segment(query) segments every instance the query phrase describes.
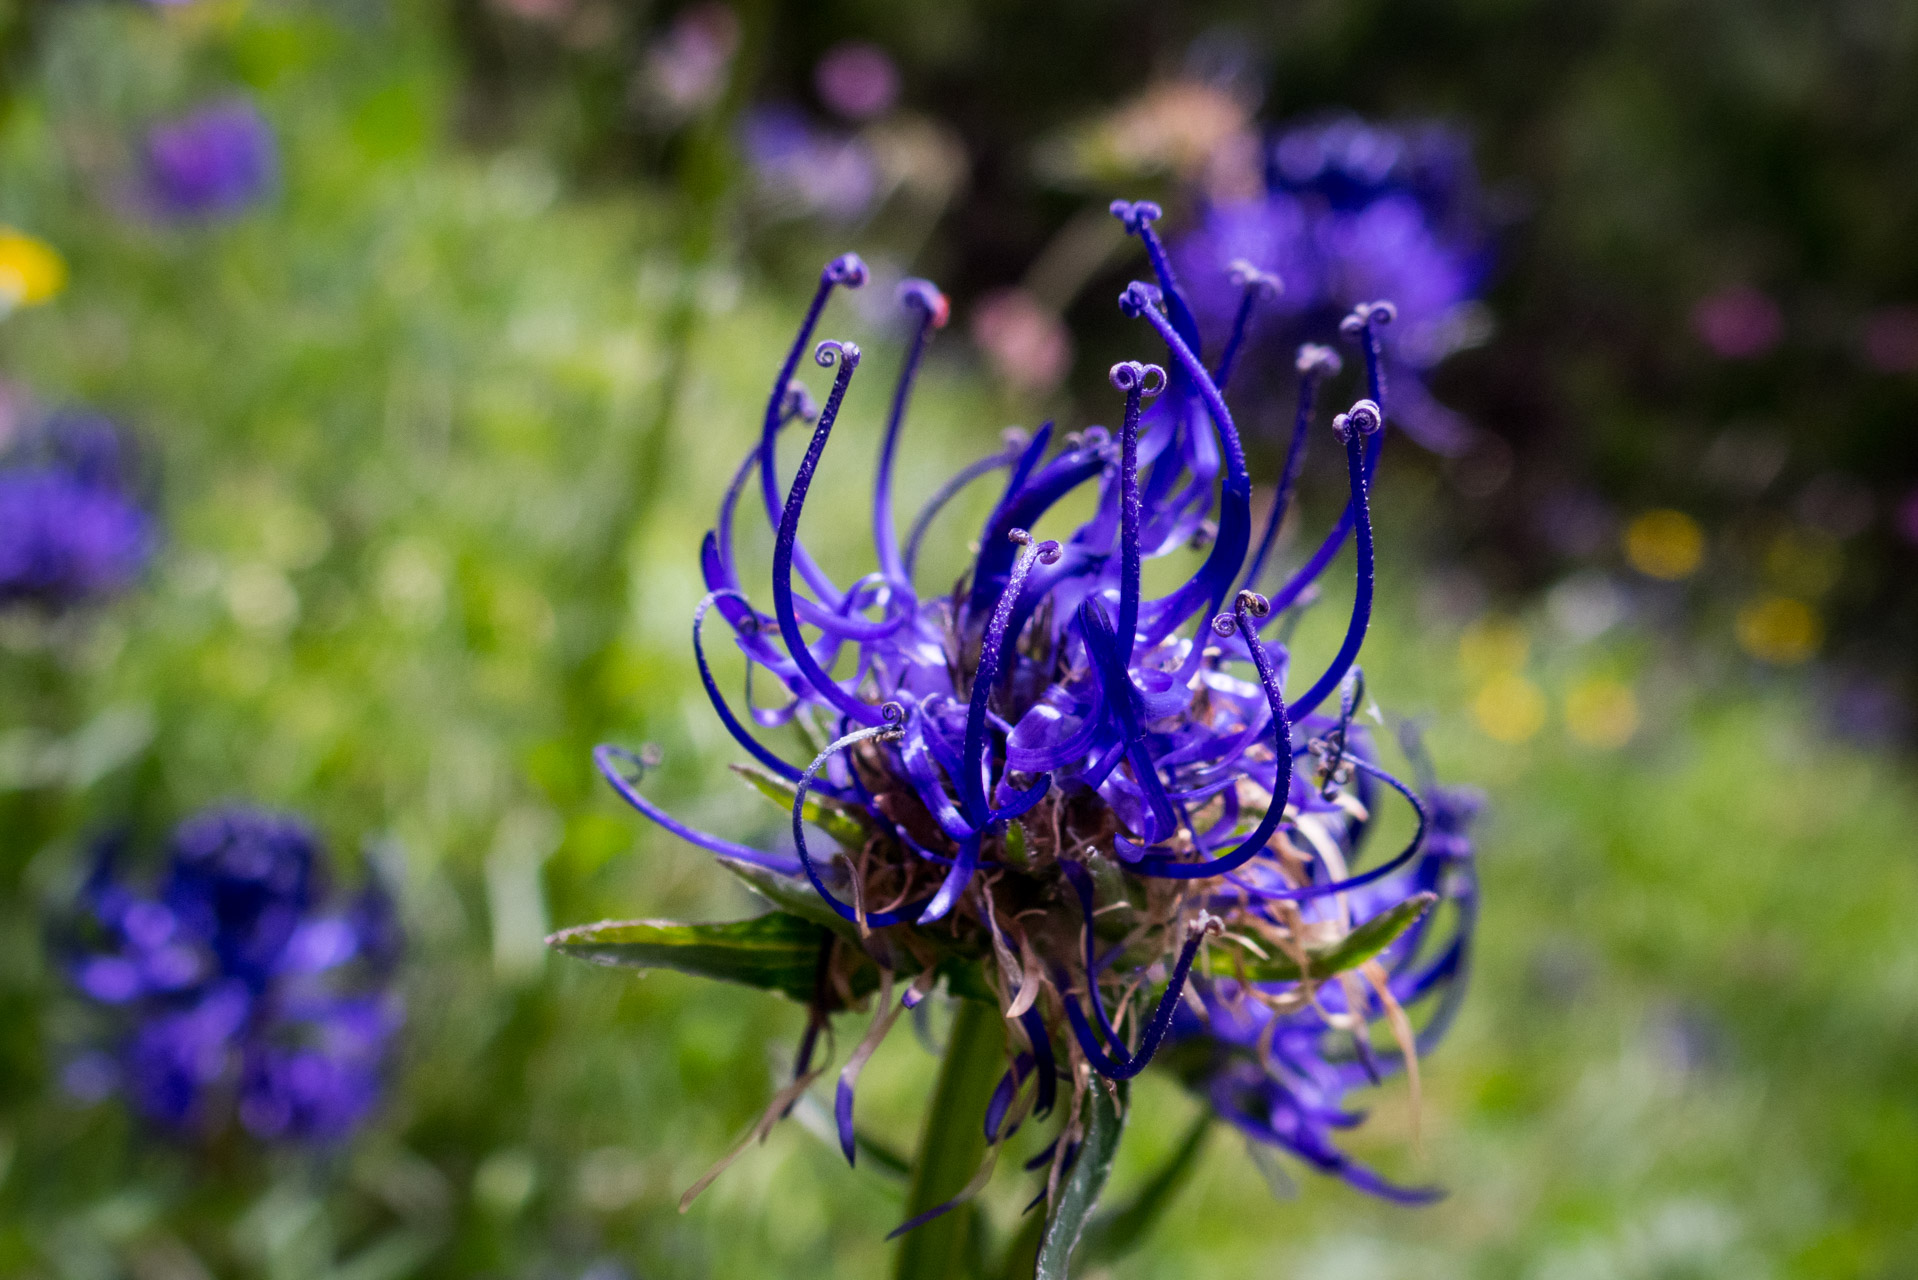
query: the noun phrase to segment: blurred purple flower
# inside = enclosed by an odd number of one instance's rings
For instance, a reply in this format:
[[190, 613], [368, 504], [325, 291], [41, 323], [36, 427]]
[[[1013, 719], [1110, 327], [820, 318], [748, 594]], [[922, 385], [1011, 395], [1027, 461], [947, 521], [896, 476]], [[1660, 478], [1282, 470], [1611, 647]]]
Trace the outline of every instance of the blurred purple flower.
[[155, 216], [180, 221], [210, 220], [237, 214], [265, 197], [277, 175], [277, 147], [271, 127], [251, 102], [237, 98], [205, 105], [178, 119], [153, 126], [145, 137], [137, 189], [140, 203]]
[[1895, 506], [1894, 526], [1899, 536], [1908, 543], [1918, 547], [1918, 489], [1912, 489]]
[[1864, 330], [1864, 350], [1868, 363], [1879, 372], [1893, 374], [1918, 372], [1918, 306], [1892, 305], [1875, 309], [1866, 318]]
[[819, 216], [835, 222], [852, 222], [868, 212], [880, 190], [881, 175], [877, 158], [862, 141], [819, 128], [793, 107], [764, 106], [747, 113], [740, 130], [740, 147], [760, 193], [783, 212], [803, 216]]
[[56, 610], [115, 593], [131, 584], [152, 554], [154, 536], [151, 521], [131, 492], [120, 434], [105, 418], [72, 411], [54, 414], [38, 427], [27, 430], [0, 462], [0, 605], [25, 602]]
[[244, 808], [205, 811], [178, 826], [156, 895], [132, 891], [118, 874], [116, 846], [106, 845], [82, 895], [83, 914], [60, 939], [58, 949], [76, 987], [121, 1028], [112, 1049], [77, 1056], [62, 1075], [72, 1095], [90, 1101], [117, 1083], [144, 1117], [177, 1134], [208, 1134], [233, 1119], [259, 1139], [325, 1140], [348, 1135], [378, 1103], [389, 1043], [401, 1020], [397, 997], [388, 989], [402, 940], [390, 900], [376, 887], [349, 901], [329, 901], [323, 887], [323, 854], [315, 834], [297, 818]]
[[1276, 276], [1284, 286], [1253, 338], [1264, 346], [1287, 352], [1302, 341], [1331, 341], [1341, 317], [1365, 299], [1390, 298], [1399, 316], [1383, 342], [1400, 425], [1427, 447], [1449, 455], [1464, 450], [1472, 434], [1462, 421], [1428, 394], [1422, 375], [1453, 351], [1482, 340], [1485, 323], [1478, 299], [1490, 258], [1469, 146], [1462, 133], [1438, 124], [1393, 129], [1342, 116], [1285, 128], [1267, 141], [1264, 193], [1256, 198], [1215, 200], [1204, 209], [1196, 226], [1173, 247], [1172, 260], [1202, 322], [1228, 324], [1241, 301], [1227, 278], [1236, 261]]
[[831, 110], [847, 120], [862, 121], [884, 114], [897, 102], [900, 88], [898, 71], [892, 59], [878, 46], [862, 41], [846, 41], [834, 46], [820, 60], [815, 69], [814, 82], [821, 101]]
[[1750, 286], [1738, 285], [1722, 289], [1703, 298], [1694, 307], [1691, 316], [1692, 326], [1699, 339], [1718, 356], [1725, 359], [1754, 359], [1767, 353], [1777, 346], [1784, 336], [1784, 317], [1776, 302], [1762, 292]]

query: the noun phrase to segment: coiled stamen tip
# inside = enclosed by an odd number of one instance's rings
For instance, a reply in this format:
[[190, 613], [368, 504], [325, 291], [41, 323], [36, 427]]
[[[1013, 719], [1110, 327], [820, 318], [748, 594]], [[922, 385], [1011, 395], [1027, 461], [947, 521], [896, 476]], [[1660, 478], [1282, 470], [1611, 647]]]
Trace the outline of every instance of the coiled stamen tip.
[[1162, 303], [1162, 293], [1156, 286], [1140, 281], [1135, 281], [1130, 283], [1120, 296], [1119, 303], [1121, 312], [1129, 318], [1135, 318], [1143, 314], [1149, 309], [1157, 309]]
[[880, 711], [885, 724], [891, 729], [900, 728], [905, 722], [907, 714], [905, 707], [897, 701], [888, 701], [880, 705]]
[[1163, 392], [1167, 384], [1167, 375], [1161, 366], [1133, 361], [1122, 361], [1112, 366], [1109, 372], [1109, 380], [1116, 389], [1129, 394], [1136, 390], [1144, 398], [1155, 397]]
[[856, 367], [861, 357], [861, 351], [856, 343], [828, 339], [818, 343], [814, 353], [814, 360], [821, 368], [830, 368], [838, 361], [843, 360], [848, 371]]
[[1037, 546], [1037, 558], [1041, 564], [1049, 566], [1057, 563], [1062, 555], [1062, 547], [1056, 540], [1046, 540]]
[[1263, 595], [1249, 589], [1240, 591], [1236, 600], [1236, 607], [1243, 610], [1252, 617], [1263, 618], [1269, 615], [1271, 608], [1269, 599]]
[[1237, 620], [1233, 613], [1222, 612], [1214, 616], [1211, 623], [1211, 627], [1215, 634], [1223, 638], [1232, 636], [1237, 631]]
[[1032, 438], [1031, 433], [1020, 427], [1008, 427], [1001, 434], [1001, 442], [1009, 452], [1022, 452], [1030, 443]]
[[1031, 534], [1024, 528], [1014, 528], [1008, 531], [1008, 539], [1015, 544], [1022, 546], [1028, 545], [1032, 542]]
[[861, 257], [854, 253], [848, 253], [832, 259], [824, 269], [823, 277], [827, 282], [850, 288], [861, 288], [869, 279], [869, 270]]
[[1282, 295], [1284, 287], [1282, 279], [1276, 274], [1264, 271], [1246, 259], [1241, 258], [1232, 260], [1227, 269], [1228, 278], [1234, 285], [1246, 290], [1272, 297]]
[[945, 328], [950, 318], [950, 302], [941, 290], [930, 281], [918, 278], [908, 278], [898, 286], [897, 297], [901, 305], [923, 311], [928, 315], [928, 327], [934, 329]]
[[1395, 304], [1389, 301], [1360, 302], [1341, 322], [1340, 329], [1348, 337], [1357, 336], [1369, 326], [1389, 324], [1396, 320], [1397, 310]]
[[1380, 430], [1383, 425], [1382, 411], [1377, 403], [1369, 399], [1361, 399], [1353, 404], [1350, 410], [1335, 417], [1332, 425], [1335, 433], [1342, 442], [1350, 440], [1355, 432], [1361, 436], [1370, 435]]
[[1163, 209], [1152, 201], [1129, 202], [1124, 200], [1114, 200], [1109, 207], [1110, 213], [1119, 219], [1129, 234], [1138, 235], [1146, 227], [1163, 217]]
[[1299, 346], [1295, 366], [1301, 377], [1335, 377], [1342, 369], [1342, 361], [1336, 352], [1324, 345], [1309, 343]]
[[639, 765], [644, 769], [649, 770], [656, 769], [662, 764], [664, 756], [663, 749], [656, 743], [649, 742], [642, 745], [634, 757]]

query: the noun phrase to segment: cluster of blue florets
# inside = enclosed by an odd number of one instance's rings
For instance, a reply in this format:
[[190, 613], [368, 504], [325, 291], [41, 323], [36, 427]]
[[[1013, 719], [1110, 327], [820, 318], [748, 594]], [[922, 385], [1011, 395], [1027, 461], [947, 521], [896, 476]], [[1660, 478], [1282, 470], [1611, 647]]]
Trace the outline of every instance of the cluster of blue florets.
[[137, 495], [125, 441], [111, 423], [95, 415], [63, 411], [31, 426], [0, 457], [0, 605], [24, 603], [55, 610], [106, 597], [132, 584], [146, 564], [157, 540], [153, 523]]
[[389, 1046], [401, 1014], [391, 982], [402, 942], [392, 902], [376, 887], [349, 899], [328, 896], [323, 852], [316, 834], [297, 818], [251, 809], [210, 810], [182, 823], [172, 836], [167, 865], [150, 895], [128, 885], [116, 844], [108, 844], [82, 893], [83, 916], [69, 925], [58, 947], [74, 985], [107, 1017], [106, 1043], [74, 1057], [64, 1072], [69, 1092], [84, 1100], [120, 1091], [147, 1120], [181, 1137], [211, 1138], [237, 1125], [259, 1139], [329, 1140], [348, 1135], [378, 1102]]

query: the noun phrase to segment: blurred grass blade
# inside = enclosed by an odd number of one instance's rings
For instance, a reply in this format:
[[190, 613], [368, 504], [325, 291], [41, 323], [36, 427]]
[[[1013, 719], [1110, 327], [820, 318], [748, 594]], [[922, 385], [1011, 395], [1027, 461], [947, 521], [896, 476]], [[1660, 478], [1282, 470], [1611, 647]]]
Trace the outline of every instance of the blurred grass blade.
[[[1336, 943], [1305, 949], [1312, 978], [1323, 979], [1356, 967], [1378, 955], [1423, 917], [1438, 900], [1438, 894], [1427, 892], [1413, 896], [1361, 924]], [[1220, 978], [1242, 977], [1253, 982], [1298, 981], [1303, 975], [1296, 961], [1280, 953], [1261, 959], [1244, 952], [1224, 953], [1221, 947], [1208, 954], [1200, 967], [1207, 977]]]
[[[968, 1185], [987, 1155], [982, 1117], [1005, 1066], [1004, 1021], [997, 1007], [962, 999], [954, 1004], [954, 1020], [917, 1154], [905, 1211], [907, 1221], [945, 1202]], [[973, 1274], [969, 1246], [975, 1231], [972, 1220], [980, 1210], [968, 1202], [899, 1236], [894, 1272], [895, 1280], [960, 1280]]]
[[1088, 1225], [1079, 1256], [1087, 1266], [1116, 1260], [1136, 1248], [1156, 1226], [1198, 1165], [1197, 1159], [1204, 1146], [1213, 1117], [1209, 1110], [1202, 1110], [1172, 1155], [1125, 1206], [1097, 1217]]
[[1126, 1118], [1123, 1110], [1129, 1093], [1128, 1082], [1118, 1081], [1109, 1090], [1104, 1081], [1095, 1081], [1088, 1098], [1086, 1134], [1073, 1168], [1061, 1184], [1058, 1199], [1051, 1212], [1038, 1256], [1034, 1280], [1067, 1280], [1069, 1262], [1107, 1180]]
[[604, 966], [643, 969], [663, 968], [775, 991], [804, 1002], [812, 998], [821, 949], [831, 936], [816, 923], [787, 913], [775, 912], [754, 919], [717, 924], [689, 924], [661, 921], [604, 922], [562, 930], [548, 938], [549, 945], [564, 954]]
[[[867, 827], [835, 803], [820, 796], [816, 791], [809, 793], [802, 815], [805, 821], [822, 830], [842, 846], [855, 852], [864, 845], [870, 834]], [[735, 762], [730, 767], [760, 793], [777, 805], [783, 814], [790, 816], [797, 793], [795, 785], [755, 766]]]

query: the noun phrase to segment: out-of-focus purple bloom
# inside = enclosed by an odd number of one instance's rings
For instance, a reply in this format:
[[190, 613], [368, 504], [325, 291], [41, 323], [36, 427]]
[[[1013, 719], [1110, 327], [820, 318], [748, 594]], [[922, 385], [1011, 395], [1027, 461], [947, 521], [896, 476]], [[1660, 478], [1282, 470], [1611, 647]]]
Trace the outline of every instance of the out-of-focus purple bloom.
[[1889, 374], [1906, 374], [1918, 372], [1918, 306], [1892, 305], [1879, 308], [1870, 313], [1865, 321], [1862, 346], [1867, 362], [1877, 371]]
[[862, 41], [846, 41], [834, 46], [820, 60], [815, 69], [814, 79], [821, 101], [834, 112], [847, 120], [862, 121], [884, 114], [896, 103], [900, 88], [898, 71], [891, 58], [878, 46]]
[[158, 217], [184, 221], [209, 220], [235, 215], [264, 198], [275, 180], [278, 168], [276, 143], [271, 127], [253, 104], [245, 99], [232, 99], [203, 106], [178, 119], [157, 124], [148, 131], [142, 151], [138, 187], [140, 203]]
[[95, 415], [65, 411], [28, 430], [0, 460], [0, 605], [29, 602], [54, 610], [109, 595], [132, 584], [152, 553], [154, 536], [151, 520], [132, 493], [121, 437], [111, 423]]
[[[1276, 295], [1271, 276], [1238, 264], [1199, 281], [1177, 277], [1154, 227], [1158, 206], [1115, 202], [1111, 211], [1143, 246], [1159, 283], [1132, 282], [1118, 305], [1165, 354], [1164, 366], [1125, 361], [1110, 370], [1118, 427], [1012, 435], [933, 493], [907, 527], [895, 516], [893, 481], [916, 371], [949, 306], [929, 281], [905, 280], [896, 295], [913, 328], [877, 441], [870, 572], [844, 581], [811, 557], [799, 526], [863, 353], [851, 343], [813, 338], [833, 293], [865, 285], [868, 271], [853, 254], [831, 261], [772, 386], [758, 438], [740, 463], [699, 554], [708, 594], [694, 613], [691, 641], [713, 711], [791, 808], [791, 851], [764, 851], [689, 827], [640, 792], [647, 756], [602, 745], [596, 761], [626, 802], [671, 832], [713, 853], [775, 902], [841, 928], [826, 952], [793, 1089], [809, 1081], [818, 1029], [866, 965], [912, 979], [907, 1006], [927, 994], [940, 954], [974, 961], [1012, 1029], [1007, 1071], [983, 1119], [992, 1142], [1054, 1106], [1060, 1079], [1130, 1079], [1152, 1062], [1195, 978], [1221, 1024], [1258, 1017], [1268, 1001], [1335, 1011], [1347, 980], [1328, 959], [1351, 932], [1370, 927], [1406, 1004], [1424, 1000], [1420, 982], [1424, 914], [1445, 897], [1469, 911], [1469, 893], [1447, 871], [1470, 863], [1453, 794], [1409, 785], [1388, 772], [1356, 717], [1367, 705], [1358, 659], [1372, 612], [1376, 562], [1368, 499], [1386, 424], [1383, 336], [1396, 316], [1391, 302], [1362, 300], [1334, 327], [1361, 355], [1360, 387], [1328, 434], [1344, 464], [1347, 500], [1331, 528], [1270, 598], [1256, 592], [1317, 424], [1319, 388], [1343, 370], [1332, 349], [1307, 343], [1295, 352], [1299, 397], [1290, 446], [1266, 520], [1255, 528], [1248, 460], [1222, 390], [1245, 347], [1250, 319]], [[1353, 604], [1334, 652], [1306, 667], [1277, 636], [1350, 540], [1356, 548]], [[965, 486], [991, 475], [1003, 485], [958, 582], [919, 570], [943, 507]], [[728, 701], [708, 661], [708, 623], [780, 697]], [[756, 603], [740, 574], [741, 504], [763, 516], [772, 540], [770, 584]], [[835, 1117], [849, 1159], [857, 1071], [897, 1014], [886, 1008], [840, 1078]], [[1363, 836], [1385, 804], [1409, 806], [1415, 829], [1405, 846], [1374, 857]], [[831, 742], [804, 768], [756, 733], [799, 722]], [[1184, 285], [1237, 291], [1229, 325], [1207, 337]], [[1144, 591], [1145, 560], [1184, 556], [1188, 573], [1163, 595]], [[790, 479], [778, 460], [781, 431], [797, 422], [810, 440]], [[822, 406], [795, 376], [807, 354], [833, 377]], [[1342, 1075], [1307, 1077], [1319, 1118], [1347, 1085]], [[1047, 1158], [1062, 1169], [1082, 1137], [1077, 1106]], [[1058, 541], [1032, 535], [1069, 502], [1082, 516]], [[1265, 965], [1256, 992], [1227, 987], [1248, 956]], [[1334, 1168], [1300, 1133], [1292, 1148]], [[1379, 1012], [1355, 995], [1351, 1014], [1369, 1022]], [[818, 849], [820, 828], [830, 827], [839, 852]], [[1282, 959], [1313, 955], [1303, 972]]]
[[375, 886], [351, 900], [330, 900], [323, 886], [323, 853], [314, 832], [296, 818], [247, 808], [210, 810], [182, 823], [173, 836], [168, 864], [152, 897], [131, 890], [120, 876], [115, 846], [106, 846], [82, 896], [83, 915], [60, 943], [63, 959], [77, 989], [111, 1014], [120, 1031], [112, 1049], [79, 1055], [64, 1073], [70, 1093], [91, 1101], [116, 1083], [145, 1117], [178, 1134], [207, 1134], [234, 1119], [259, 1139], [334, 1139], [350, 1133], [378, 1102], [389, 1043], [401, 1020], [397, 996], [387, 990], [401, 944], [391, 901]]
[[882, 176], [876, 156], [863, 141], [818, 127], [793, 107], [764, 105], [748, 113], [740, 127], [740, 148], [761, 195], [783, 212], [793, 215], [816, 216], [839, 222], [852, 222], [869, 211], [878, 193]]
[[1691, 316], [1692, 325], [1699, 339], [1720, 358], [1742, 360], [1758, 358], [1775, 348], [1784, 337], [1784, 318], [1778, 304], [1762, 291], [1747, 285], [1736, 285], [1719, 290], [1701, 299], [1694, 307]]
[[1284, 286], [1255, 338], [1282, 352], [1303, 341], [1330, 341], [1341, 317], [1363, 299], [1391, 298], [1399, 318], [1383, 340], [1398, 422], [1428, 447], [1447, 454], [1463, 450], [1470, 433], [1456, 415], [1432, 399], [1422, 375], [1454, 350], [1481, 339], [1484, 323], [1477, 299], [1487, 271], [1488, 250], [1469, 147], [1461, 134], [1440, 124], [1391, 129], [1345, 116], [1279, 130], [1266, 144], [1264, 193], [1254, 198], [1209, 203], [1195, 227], [1173, 247], [1173, 258], [1201, 321], [1228, 324], [1240, 300], [1226, 278], [1235, 260], [1277, 276]]

